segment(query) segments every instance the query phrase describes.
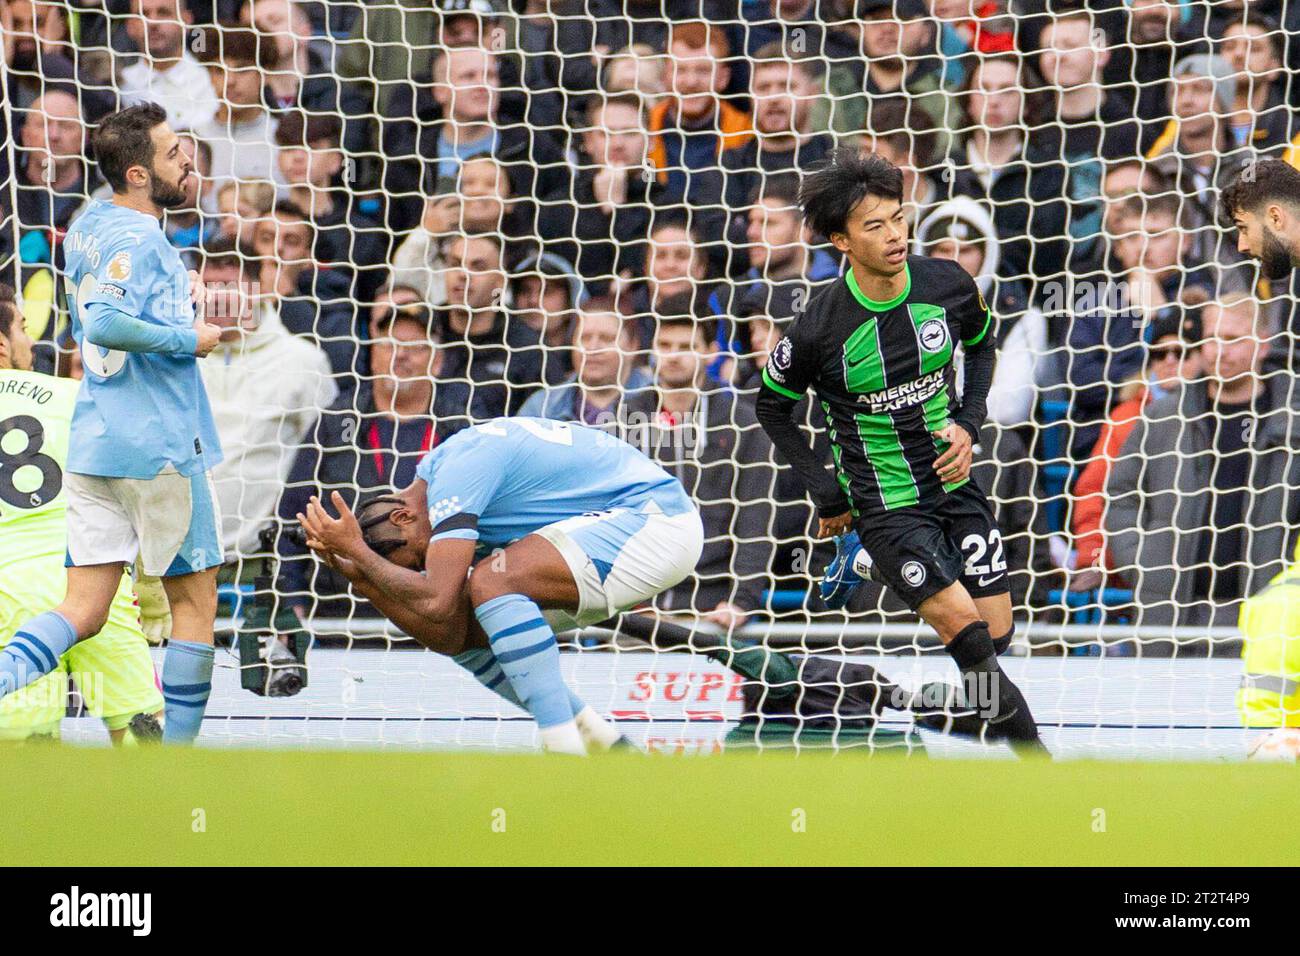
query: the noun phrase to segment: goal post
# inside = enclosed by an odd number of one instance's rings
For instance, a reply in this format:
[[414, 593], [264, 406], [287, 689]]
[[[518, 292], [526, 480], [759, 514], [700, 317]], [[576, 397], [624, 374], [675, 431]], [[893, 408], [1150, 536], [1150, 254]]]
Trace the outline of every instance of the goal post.
[[[225, 520], [220, 631], [235, 635], [256, 606], [260, 626], [299, 621], [308, 685], [288, 698], [240, 690], [240, 671], [266, 666], [236, 641], [223, 657], [205, 734], [226, 744], [528, 746], [533, 731], [521, 715], [383, 621], [290, 532], [309, 495], [340, 491], [350, 504], [410, 481], [420, 456], [463, 428], [506, 414], [597, 423], [646, 446], [703, 507], [707, 542], [698, 574], [660, 599], [659, 612], [713, 635], [730, 620], [736, 636], [774, 650], [861, 659], [901, 682], [957, 677], [933, 633], [888, 592], [869, 583], [846, 613], [826, 609], [816, 588], [832, 549], [814, 538], [814, 510], [759, 428], [752, 406], [767, 357], [820, 288], [843, 279], [840, 253], [804, 227], [796, 208], [800, 175], [841, 147], [875, 152], [900, 167], [910, 252], [959, 261], [992, 311], [1001, 354], [972, 473], [995, 507], [1002, 536], [965, 554], [968, 565], [1009, 570], [1017, 619], [1011, 671], [1041, 718], [1049, 745], [1073, 755], [1201, 756], [1242, 752], [1233, 694], [1241, 674], [1238, 609], [1289, 563], [1300, 519], [1300, 434], [1293, 361], [1298, 302], [1291, 279], [1264, 279], [1218, 206], [1223, 189], [1270, 157], [1300, 163], [1300, 4], [1289, 0], [1241, 8], [1144, 0], [1095, 8], [1046, 0], [750, 0], [372, 3], [195, 0], [154, 21], [80, 2], [39, 3], [41, 23], [7, 23], [1, 248], [44, 371], [77, 369], [62, 303], [62, 232], [82, 204], [107, 195], [88, 146], [103, 109], [152, 99], [164, 105], [199, 175], [165, 221], [168, 235], [221, 298], [233, 336], [202, 368], [227, 457], [213, 475]], [[565, 672], [591, 703], [661, 749], [714, 750], [740, 716], [737, 676], [690, 645], [666, 650], [592, 629], [563, 637]], [[801, 407], [810, 442], [832, 461], [820, 414]], [[667, 389], [699, 394], [685, 404], [661, 400]], [[0, 429], [0, 465], [18, 452]]]

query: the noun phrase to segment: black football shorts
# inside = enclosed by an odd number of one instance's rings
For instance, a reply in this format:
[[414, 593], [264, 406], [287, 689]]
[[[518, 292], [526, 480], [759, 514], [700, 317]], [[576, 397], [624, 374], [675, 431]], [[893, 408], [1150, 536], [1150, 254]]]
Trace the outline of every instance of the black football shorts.
[[1009, 592], [1007, 567], [1001, 535], [991, 508], [982, 490], [971, 480], [938, 501], [860, 516], [855, 522], [862, 544], [874, 563], [877, 576], [915, 611], [925, 600], [959, 580], [973, 597], [988, 597]]

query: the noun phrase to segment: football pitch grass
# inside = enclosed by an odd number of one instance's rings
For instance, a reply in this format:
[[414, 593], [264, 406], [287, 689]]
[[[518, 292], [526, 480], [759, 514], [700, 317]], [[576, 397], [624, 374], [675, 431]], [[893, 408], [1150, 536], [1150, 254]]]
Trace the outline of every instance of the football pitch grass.
[[129, 750], [26, 746], [0, 749], [0, 855], [6, 865], [689, 865], [1281, 865], [1300, 860], [1300, 794], [1294, 765], [925, 760], [920, 758], [774, 754], [663, 758], [623, 754], [596, 759], [476, 753], [395, 753]]

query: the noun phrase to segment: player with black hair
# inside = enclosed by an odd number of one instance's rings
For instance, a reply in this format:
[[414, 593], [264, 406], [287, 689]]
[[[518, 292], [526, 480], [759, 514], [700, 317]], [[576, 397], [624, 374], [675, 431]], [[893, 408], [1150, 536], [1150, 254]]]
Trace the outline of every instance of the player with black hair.
[[[997, 353], [991, 314], [973, 279], [956, 262], [909, 255], [900, 170], [880, 157], [842, 149], [805, 177], [800, 198], [806, 223], [847, 257], [845, 276], [816, 295], [769, 356], [757, 402], [758, 420], [809, 490], [819, 513], [818, 537], [839, 537], [829, 576], [841, 580], [858, 558], [858, 539], [877, 575], [936, 631], [965, 678], [967, 700], [987, 722], [987, 735], [1033, 751], [1042, 749], [1034, 719], [1021, 692], [1000, 668], [996, 657], [1010, 645], [1014, 628], [1001, 535], [985, 495], [970, 478], [972, 447], [983, 421]], [[826, 411], [835, 469], [828, 472], [790, 416], [810, 387]], [[958, 341], [965, 352], [965, 384], [959, 400], [955, 390], [953, 360]]]
[[1239, 231], [1238, 250], [1260, 261], [1264, 275], [1271, 280], [1284, 279], [1290, 271], [1300, 266], [1300, 170], [1281, 160], [1269, 159], [1249, 164], [1231, 185], [1222, 192], [1220, 201], [1223, 213]]

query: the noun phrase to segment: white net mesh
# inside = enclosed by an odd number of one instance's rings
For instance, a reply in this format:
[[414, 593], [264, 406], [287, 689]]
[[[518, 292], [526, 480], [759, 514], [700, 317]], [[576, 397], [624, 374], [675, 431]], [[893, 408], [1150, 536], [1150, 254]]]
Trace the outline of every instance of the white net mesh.
[[[374, 3], [200, 0], [6, 1], [0, 260], [20, 294], [41, 369], [80, 375], [59, 299], [62, 233], [89, 198], [108, 194], [88, 151], [89, 131], [113, 108], [150, 99], [164, 105], [200, 175], [165, 228], [210, 285], [245, 292], [213, 303], [242, 330], [203, 365], [227, 459], [214, 475], [226, 521], [222, 608], [233, 631], [257, 602], [316, 635], [308, 689], [283, 701], [239, 691], [237, 653], [227, 656], [204, 734], [214, 739], [283, 744], [527, 744], [533, 725], [443, 658], [418, 651], [284, 531], [310, 495], [339, 491], [349, 501], [408, 483], [422, 454], [473, 422], [520, 414], [624, 426], [679, 478], [703, 510], [707, 540], [698, 573], [659, 599], [662, 612], [786, 648], [865, 655], [903, 684], [953, 676], [932, 632], [878, 585], [867, 584], [847, 614], [824, 609], [815, 586], [831, 550], [812, 541], [813, 511], [753, 417], [758, 374], [785, 327], [844, 266], [830, 244], [802, 228], [795, 205], [799, 175], [839, 144], [876, 152], [900, 166], [914, 252], [959, 259], [993, 307], [1001, 353], [974, 474], [995, 504], [1011, 573], [1021, 660], [1010, 662], [1055, 749], [1074, 754], [1210, 755], [1241, 752], [1239, 608], [1288, 563], [1300, 514], [1300, 433], [1292, 381], [1296, 297], [1290, 279], [1262, 280], [1217, 206], [1221, 190], [1260, 159], [1300, 154], [1300, 4], [1006, 0], [744, 0]], [[701, 657], [590, 634], [572, 641], [565, 671], [581, 696], [661, 746], [712, 750], [740, 714], [734, 674]], [[1300, 677], [1296, 651], [1283, 649], [1263, 672], [1284, 682]]]

